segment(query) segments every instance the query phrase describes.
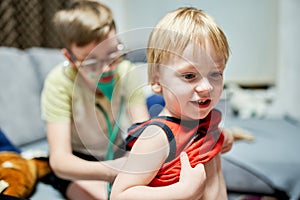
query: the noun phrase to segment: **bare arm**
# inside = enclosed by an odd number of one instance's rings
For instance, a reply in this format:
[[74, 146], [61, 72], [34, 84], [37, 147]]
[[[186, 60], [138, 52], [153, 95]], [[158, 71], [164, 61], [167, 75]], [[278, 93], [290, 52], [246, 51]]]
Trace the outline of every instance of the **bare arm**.
[[182, 169], [179, 182], [168, 186], [156, 187], [151, 187], [147, 186], [155, 176], [167, 157], [169, 152], [169, 145], [165, 134], [159, 127], [151, 126], [147, 128], [136, 142], [132, 149], [128, 159], [124, 167], [114, 182], [111, 195], [111, 199], [115, 200], [120, 199], [129, 199], [127, 200], [140, 199], [148, 200], [157, 199], [193, 199], [202, 195], [202, 192], [204, 187], [205, 173], [203, 165], [199, 165], [195, 168], [191, 168], [186, 154], [183, 154], [181, 158], [182, 164]]
[[86, 180], [102, 180], [112, 182], [117, 174], [118, 171], [117, 168], [123, 165], [125, 158], [123, 158], [113, 161], [98, 162], [96, 161], [86, 161], [77, 157], [72, 154], [71, 141], [71, 125], [68, 123], [47, 123], [47, 135], [50, 151], [50, 164], [53, 170], [59, 177], [71, 180], [77, 180], [75, 179]]

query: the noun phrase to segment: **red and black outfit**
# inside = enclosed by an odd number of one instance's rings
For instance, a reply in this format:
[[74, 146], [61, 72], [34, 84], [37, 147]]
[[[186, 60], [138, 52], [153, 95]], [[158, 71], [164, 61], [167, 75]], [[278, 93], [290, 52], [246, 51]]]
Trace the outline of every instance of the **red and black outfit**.
[[149, 185], [150, 186], [163, 186], [170, 185], [179, 181], [181, 166], [179, 154], [183, 151], [186, 152], [189, 158], [191, 166], [194, 167], [201, 162], [203, 164], [209, 161], [221, 151], [224, 137], [219, 127], [219, 124], [221, 120], [221, 113], [215, 109], [210, 112], [206, 118], [192, 121], [182, 120], [172, 117], [161, 116], [153, 118], [147, 121], [133, 125], [128, 130], [128, 135], [126, 139], [126, 149], [130, 150], [134, 143], [146, 127], [153, 125], [161, 127], [164, 131], [168, 139], [170, 147], [169, 155], [165, 162], [155, 177]]

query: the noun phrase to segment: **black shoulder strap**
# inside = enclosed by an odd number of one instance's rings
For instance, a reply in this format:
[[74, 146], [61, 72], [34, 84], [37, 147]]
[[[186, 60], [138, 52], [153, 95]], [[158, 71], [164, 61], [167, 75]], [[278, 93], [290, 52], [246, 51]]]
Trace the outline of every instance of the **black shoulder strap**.
[[[131, 146], [130, 148], [127, 144], [134, 141], [135, 140], [139, 137], [146, 127], [151, 126], [149, 125], [154, 125], [158, 126], [164, 130], [168, 139], [170, 151], [167, 160], [166, 158], [166, 162], [168, 162], [174, 159], [176, 155], [176, 143], [172, 130], [165, 124], [161, 122], [157, 121], [152, 121], [147, 124], [141, 125], [139, 126], [142, 126], [128, 136], [126, 139], [126, 150], [131, 150]], [[134, 129], [132, 128], [128, 129], [130, 130]]]

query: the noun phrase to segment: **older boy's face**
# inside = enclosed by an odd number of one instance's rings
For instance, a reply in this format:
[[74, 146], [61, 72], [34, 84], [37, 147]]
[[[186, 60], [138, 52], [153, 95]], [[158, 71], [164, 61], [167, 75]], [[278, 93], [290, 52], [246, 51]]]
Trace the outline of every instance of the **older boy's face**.
[[[71, 50], [77, 59], [80, 63], [79, 69], [79, 73], [83, 76], [86, 81], [94, 84], [96, 79], [100, 82], [107, 82], [111, 81], [114, 77], [114, 73], [109, 73], [114, 71], [119, 63], [119, 48], [119, 41], [114, 30], [112, 30], [104, 41], [99, 43], [95, 41], [88, 44], [82, 47], [79, 47], [75, 45], [71, 46]], [[100, 74], [105, 72], [109, 72], [106, 74], [110, 74], [99, 79]]]
[[207, 50], [203, 50], [199, 47], [194, 48], [190, 43], [184, 51], [181, 57], [177, 56], [172, 58], [165, 66], [160, 66], [159, 71], [159, 82], [162, 88], [162, 94], [166, 102], [164, 114], [183, 119], [201, 119], [205, 117], [217, 103], [221, 95], [223, 86], [223, 72], [225, 65], [224, 59], [218, 57], [208, 42], [207, 46]]

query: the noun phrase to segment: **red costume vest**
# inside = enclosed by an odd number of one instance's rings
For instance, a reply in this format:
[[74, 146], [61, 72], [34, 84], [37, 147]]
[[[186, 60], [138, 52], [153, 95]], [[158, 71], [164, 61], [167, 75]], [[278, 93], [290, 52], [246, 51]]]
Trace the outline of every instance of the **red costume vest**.
[[154, 187], [170, 185], [179, 181], [180, 173], [181, 169], [180, 156], [179, 156], [182, 151], [186, 152], [189, 158], [191, 166], [194, 167], [200, 163], [204, 164], [210, 160], [221, 151], [224, 137], [219, 128], [219, 124], [221, 120], [221, 113], [215, 109], [210, 112], [206, 118], [200, 120], [190, 121], [182, 120], [171, 117], [159, 117], [153, 118], [145, 122], [133, 125], [128, 130], [128, 135], [126, 139], [126, 146], [127, 150], [130, 150], [136, 140], [147, 126], [154, 125], [161, 127], [165, 132], [169, 141], [170, 149], [169, 156], [155, 177], [149, 185]]

